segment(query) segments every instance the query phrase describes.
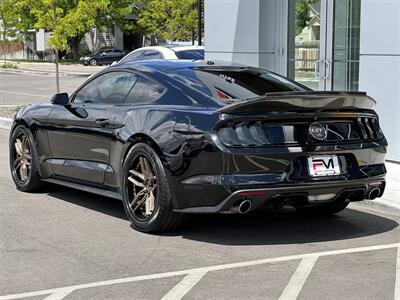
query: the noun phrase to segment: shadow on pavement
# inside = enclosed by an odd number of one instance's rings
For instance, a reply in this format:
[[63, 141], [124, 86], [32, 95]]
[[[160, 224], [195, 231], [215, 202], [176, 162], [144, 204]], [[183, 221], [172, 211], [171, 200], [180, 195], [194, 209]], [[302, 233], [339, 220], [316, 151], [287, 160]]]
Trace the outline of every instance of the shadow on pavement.
[[272, 210], [261, 210], [253, 214], [243, 215], [225, 215], [193, 216], [179, 234], [186, 239], [218, 244], [229, 245], [262, 245], [285, 244], [319, 242], [341, 240], [370, 236], [386, 232], [394, 229], [399, 225], [396, 221], [381, 216], [352, 209], [347, 209], [336, 215], [322, 218], [313, 218], [305, 217], [299, 214], [293, 208], [286, 208], [280, 211]]
[[[281, 244], [304, 243], [341, 240], [370, 236], [390, 231], [399, 226], [397, 221], [374, 214], [348, 208], [337, 215], [321, 218], [308, 218], [296, 213], [294, 209], [286, 208], [280, 211], [264, 209], [251, 214], [243, 215], [188, 215], [181, 229], [174, 232], [161, 234], [164, 236], [181, 236], [185, 239], [224, 245], [266, 245]], [[83, 192], [59, 186], [48, 185], [44, 192], [51, 196], [116, 218], [127, 219], [120, 201]]]
[[123, 207], [122, 202], [114, 199], [93, 194], [81, 191], [76, 190], [62, 186], [46, 183], [45, 187], [44, 187], [42, 192], [52, 197], [93, 210], [103, 214], [122, 219], [127, 220]]

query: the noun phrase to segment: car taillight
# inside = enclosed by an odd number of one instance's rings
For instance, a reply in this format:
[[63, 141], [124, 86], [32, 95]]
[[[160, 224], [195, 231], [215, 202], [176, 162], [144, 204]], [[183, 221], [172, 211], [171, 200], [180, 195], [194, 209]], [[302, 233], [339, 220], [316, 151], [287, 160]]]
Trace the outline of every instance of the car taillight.
[[357, 118], [357, 122], [359, 126], [361, 132], [364, 139], [381, 139], [383, 138], [383, 134], [381, 130], [377, 119], [375, 118]]
[[223, 127], [218, 130], [218, 136], [222, 142], [228, 147], [241, 146], [258, 146], [269, 145], [270, 143], [269, 139], [263, 128], [263, 124], [261, 122], [257, 122], [253, 123], [244, 122], [242, 123], [236, 123], [235, 125], [227, 127]]

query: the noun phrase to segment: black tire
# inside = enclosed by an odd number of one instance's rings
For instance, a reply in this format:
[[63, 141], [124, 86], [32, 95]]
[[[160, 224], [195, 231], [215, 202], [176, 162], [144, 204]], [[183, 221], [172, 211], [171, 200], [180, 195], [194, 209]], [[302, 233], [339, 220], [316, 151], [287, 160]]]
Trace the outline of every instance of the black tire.
[[[142, 143], [136, 143], [129, 151], [123, 165], [122, 180], [121, 178], [122, 185], [123, 203], [126, 214], [133, 228], [140, 231], [150, 233], [168, 231], [175, 229], [179, 226], [182, 220], [182, 214], [173, 212], [173, 208], [169, 186], [163, 165], [157, 154], [149, 145]], [[137, 160], [142, 157], [146, 158], [150, 164], [155, 177], [154, 190], [155, 196], [153, 196], [154, 202], [154, 207], [151, 214], [146, 217], [134, 212], [134, 209], [140, 200], [133, 202], [133, 198], [138, 194], [134, 189], [136, 188], [128, 178], [132, 176], [131, 172], [135, 166]]]
[[329, 203], [311, 206], [308, 206], [296, 207], [296, 210], [300, 213], [304, 215], [317, 217], [320, 216], [327, 216], [335, 214], [340, 212], [346, 208], [348, 206], [349, 202], [348, 200], [338, 200], [340, 201], [336, 201]]
[[[9, 151], [9, 157], [10, 167], [12, 178], [15, 184], [17, 189], [24, 192], [34, 192], [40, 189], [41, 183], [41, 178], [38, 169], [38, 159], [36, 147], [34, 139], [32, 134], [26, 127], [22, 125], [18, 125], [13, 131], [10, 136]], [[25, 136], [26, 142], [29, 147], [29, 152], [26, 152], [30, 155], [31, 159], [26, 159], [26, 162], [29, 162], [28, 170], [26, 176], [26, 178], [22, 178], [17, 165], [20, 165], [17, 161], [21, 162], [21, 156], [17, 152], [15, 143], [16, 143], [18, 138], [21, 141]]]
[[94, 58], [92, 58], [91, 60], [90, 58], [89, 65], [92, 66], [97, 66], [98, 65], [98, 61]]

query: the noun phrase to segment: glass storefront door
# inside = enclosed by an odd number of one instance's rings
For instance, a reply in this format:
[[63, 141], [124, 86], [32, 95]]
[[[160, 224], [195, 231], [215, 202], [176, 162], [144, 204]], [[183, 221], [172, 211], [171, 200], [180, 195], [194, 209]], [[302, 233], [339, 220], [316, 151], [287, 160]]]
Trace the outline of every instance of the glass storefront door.
[[360, 0], [289, 0], [288, 7], [289, 12], [288, 19], [288, 76], [293, 79], [315, 90], [358, 90], [359, 48]]

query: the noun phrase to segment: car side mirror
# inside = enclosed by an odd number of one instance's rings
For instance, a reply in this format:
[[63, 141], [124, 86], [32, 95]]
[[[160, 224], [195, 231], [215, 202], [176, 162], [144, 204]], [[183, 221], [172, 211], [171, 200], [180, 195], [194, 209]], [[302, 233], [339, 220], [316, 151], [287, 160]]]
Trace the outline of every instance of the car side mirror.
[[55, 105], [60, 105], [64, 106], [69, 104], [69, 97], [67, 93], [58, 93], [54, 95], [51, 100], [51, 103]]

